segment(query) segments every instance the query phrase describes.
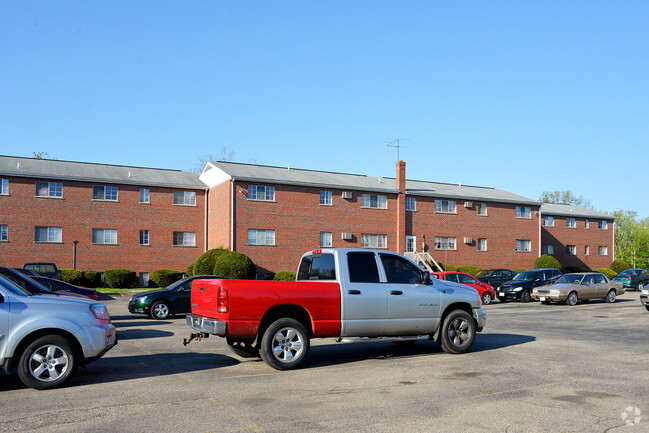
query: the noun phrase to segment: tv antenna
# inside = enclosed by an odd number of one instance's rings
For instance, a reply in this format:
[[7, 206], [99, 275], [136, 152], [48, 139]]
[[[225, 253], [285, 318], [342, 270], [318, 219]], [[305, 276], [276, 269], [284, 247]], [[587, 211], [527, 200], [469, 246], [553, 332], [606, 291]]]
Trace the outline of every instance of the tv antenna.
[[387, 142], [387, 147], [390, 147], [397, 148], [397, 150], [398, 162], [400, 159], [400, 143], [401, 139], [399, 138], [398, 138], [394, 140], [388, 143]]

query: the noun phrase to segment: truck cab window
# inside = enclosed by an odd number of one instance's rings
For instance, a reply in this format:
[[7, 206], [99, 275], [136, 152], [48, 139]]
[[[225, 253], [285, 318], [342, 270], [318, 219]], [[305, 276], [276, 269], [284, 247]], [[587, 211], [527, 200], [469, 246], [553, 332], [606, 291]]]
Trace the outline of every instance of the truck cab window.
[[317, 255], [311, 255], [304, 258], [301, 263], [299, 268], [297, 280], [336, 280], [335, 263], [333, 254], [319, 254]]
[[411, 263], [397, 256], [386, 254], [379, 254], [386, 274], [387, 281], [388, 283], [409, 284], [421, 283], [421, 273], [419, 269]]
[[373, 253], [351, 253], [347, 255], [347, 262], [349, 270], [349, 274], [350, 282], [355, 283], [376, 283], [380, 282], [377, 264]]

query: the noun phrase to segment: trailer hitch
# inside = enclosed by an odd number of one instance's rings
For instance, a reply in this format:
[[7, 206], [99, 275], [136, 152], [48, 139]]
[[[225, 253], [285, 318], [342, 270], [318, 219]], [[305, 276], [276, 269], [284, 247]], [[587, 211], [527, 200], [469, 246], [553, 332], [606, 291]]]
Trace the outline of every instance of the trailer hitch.
[[204, 338], [209, 338], [209, 334], [203, 333], [191, 333], [189, 339], [184, 338], [183, 341], [183, 345], [186, 346], [193, 340], [201, 341]]

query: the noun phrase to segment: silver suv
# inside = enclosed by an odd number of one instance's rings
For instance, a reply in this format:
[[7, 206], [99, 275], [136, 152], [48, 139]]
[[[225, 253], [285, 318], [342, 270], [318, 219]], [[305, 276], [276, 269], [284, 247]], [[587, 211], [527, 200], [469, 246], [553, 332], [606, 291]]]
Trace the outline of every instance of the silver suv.
[[115, 327], [111, 323], [108, 311], [103, 304], [80, 298], [59, 296], [54, 294], [33, 293], [0, 277], [0, 366], [9, 374], [15, 367], [21, 380], [27, 386], [37, 389], [47, 389], [62, 385], [72, 376], [78, 366], [83, 366], [101, 357], [117, 343]]

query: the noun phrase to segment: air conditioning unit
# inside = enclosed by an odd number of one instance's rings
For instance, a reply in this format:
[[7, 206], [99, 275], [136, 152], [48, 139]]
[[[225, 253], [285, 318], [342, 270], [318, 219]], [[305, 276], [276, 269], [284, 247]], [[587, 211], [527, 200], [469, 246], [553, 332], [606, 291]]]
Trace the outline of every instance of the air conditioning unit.
[[471, 201], [465, 201], [464, 206], [466, 208], [472, 208], [473, 206], [473, 202]]
[[465, 237], [464, 239], [464, 243], [466, 244], [470, 244], [473, 243], [473, 239], [470, 237]]
[[350, 191], [343, 191], [342, 194], [342, 198], [345, 199], [351, 199], [352, 197], [352, 192]]
[[342, 233], [342, 239], [345, 240], [352, 240], [353, 236], [352, 233]]

